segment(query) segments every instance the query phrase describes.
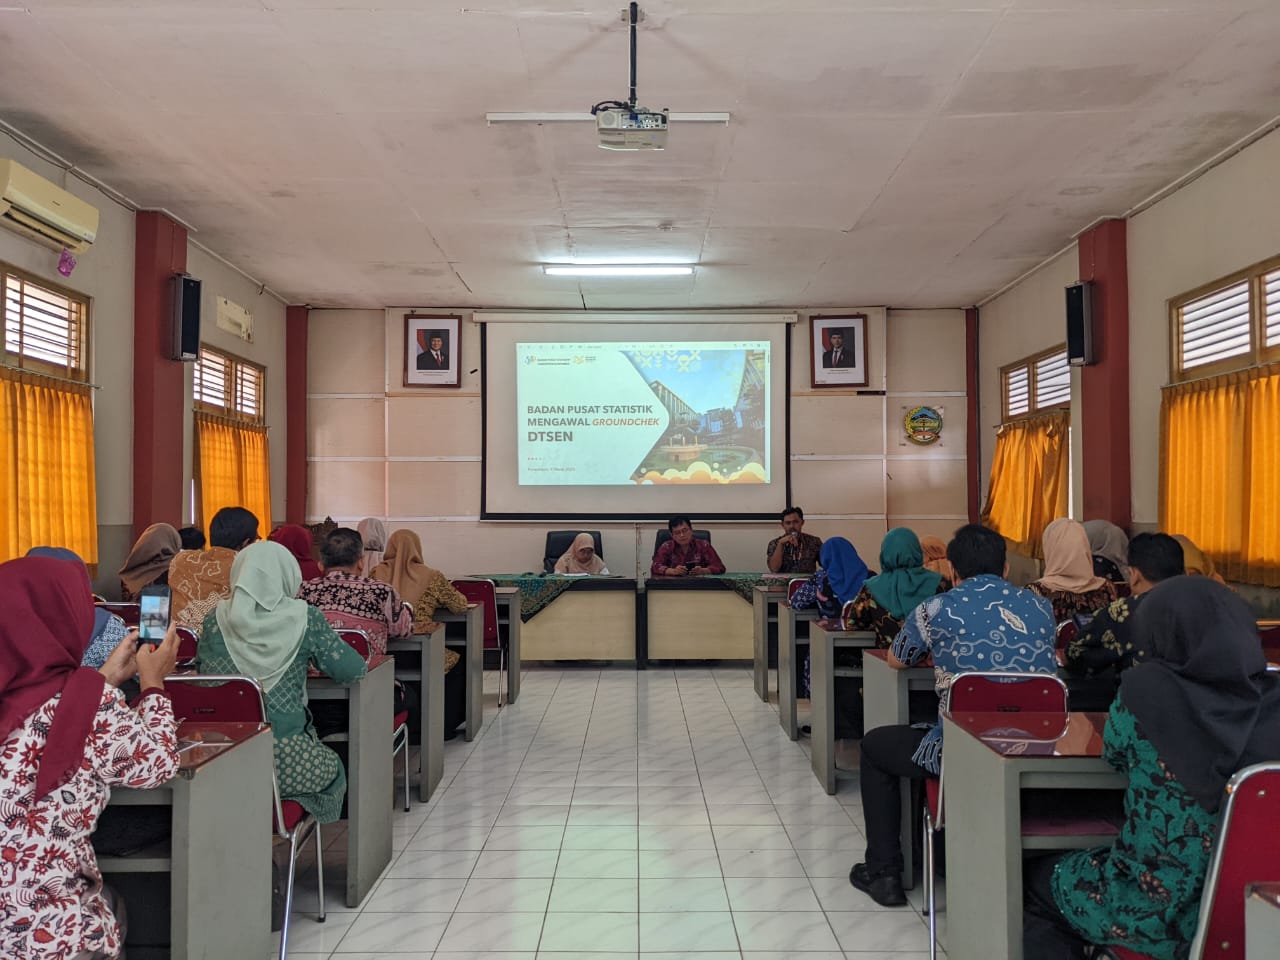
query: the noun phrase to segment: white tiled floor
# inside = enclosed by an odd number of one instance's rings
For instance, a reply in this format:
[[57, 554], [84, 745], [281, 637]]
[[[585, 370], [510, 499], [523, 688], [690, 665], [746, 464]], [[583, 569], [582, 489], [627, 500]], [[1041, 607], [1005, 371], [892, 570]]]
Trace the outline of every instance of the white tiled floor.
[[842, 781], [836, 798], [825, 795], [809, 769], [806, 741], [788, 742], [777, 721], [776, 709], [756, 699], [748, 669], [526, 671], [519, 701], [498, 711], [487, 703], [485, 727], [475, 741], [447, 744], [445, 778], [432, 802], [395, 815], [393, 862], [359, 910], [343, 906], [341, 825], [326, 830], [329, 921], [314, 922], [314, 868], [302, 860], [291, 937], [292, 960], [482, 960], [682, 960], [906, 960], [927, 957], [927, 931], [916, 890], [910, 908], [884, 910], [848, 885], [848, 870], [865, 853], [856, 777]]

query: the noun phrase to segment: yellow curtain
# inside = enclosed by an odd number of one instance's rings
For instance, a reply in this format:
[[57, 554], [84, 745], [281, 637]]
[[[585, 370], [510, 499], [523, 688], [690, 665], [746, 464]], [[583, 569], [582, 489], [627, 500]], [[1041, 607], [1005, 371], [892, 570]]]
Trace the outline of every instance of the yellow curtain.
[[3, 471], [0, 475], [0, 561], [20, 557], [33, 546], [49, 545], [69, 548], [81, 556], [87, 564], [96, 565], [98, 558], [95, 459], [92, 404], [89, 385], [71, 384], [37, 374], [0, 367], [0, 447], [3, 451]]
[[1035, 557], [1042, 557], [1041, 536], [1045, 526], [1054, 519], [1066, 516], [1068, 508], [1069, 414], [1064, 410], [1003, 424], [999, 429], [993, 458], [988, 495], [982, 514], [982, 522], [1003, 535], [1016, 551]]
[[271, 529], [271, 496], [268, 440], [266, 427], [241, 423], [202, 413], [195, 413], [196, 451], [195, 476], [198, 491], [201, 522], [205, 527], [219, 509], [230, 506], [241, 506], [252, 512], [259, 519], [259, 532], [264, 538]]
[[1273, 364], [1165, 388], [1161, 399], [1160, 522], [1162, 530], [1186, 535], [1212, 558], [1224, 578], [1280, 587], [1280, 461], [1275, 452], [1275, 431], [1280, 422], [1280, 365]]

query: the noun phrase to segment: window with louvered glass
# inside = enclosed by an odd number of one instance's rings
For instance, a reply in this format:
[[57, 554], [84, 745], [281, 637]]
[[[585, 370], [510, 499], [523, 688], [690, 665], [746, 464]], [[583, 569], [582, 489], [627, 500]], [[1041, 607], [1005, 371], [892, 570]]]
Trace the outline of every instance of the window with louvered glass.
[[1250, 282], [1246, 279], [1186, 303], [1180, 309], [1181, 369], [1187, 370], [1250, 353], [1251, 346]]
[[1267, 274], [1263, 278], [1264, 318], [1264, 342], [1266, 347], [1280, 346], [1280, 269]]
[[3, 317], [5, 362], [10, 365], [80, 381], [88, 380], [88, 300], [34, 282], [16, 271], [0, 269], [0, 284], [3, 288]]
[[1005, 377], [1005, 411], [1006, 417], [1013, 417], [1022, 415], [1030, 411], [1030, 377], [1029, 368], [1024, 365], [1007, 371]]
[[265, 422], [264, 395], [265, 369], [248, 361], [223, 353], [202, 345], [200, 358], [195, 365], [193, 396], [197, 409], [222, 415], [246, 422], [260, 424]]
[[1002, 369], [1003, 401], [1004, 420], [1006, 421], [1060, 407], [1069, 406], [1071, 398], [1071, 378], [1066, 349], [1059, 346], [1024, 359]]
[[1034, 363], [1035, 375], [1035, 408], [1040, 409], [1070, 403], [1071, 395], [1070, 369], [1066, 351], [1064, 350], [1038, 360]]

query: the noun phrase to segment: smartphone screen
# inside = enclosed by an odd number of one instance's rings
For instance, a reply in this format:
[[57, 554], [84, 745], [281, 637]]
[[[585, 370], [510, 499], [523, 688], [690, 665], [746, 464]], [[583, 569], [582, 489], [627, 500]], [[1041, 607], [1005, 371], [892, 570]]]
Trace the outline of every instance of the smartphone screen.
[[158, 644], [163, 641], [169, 624], [170, 614], [170, 589], [166, 586], [149, 586], [142, 590], [139, 599], [140, 608], [139, 629], [139, 641]]

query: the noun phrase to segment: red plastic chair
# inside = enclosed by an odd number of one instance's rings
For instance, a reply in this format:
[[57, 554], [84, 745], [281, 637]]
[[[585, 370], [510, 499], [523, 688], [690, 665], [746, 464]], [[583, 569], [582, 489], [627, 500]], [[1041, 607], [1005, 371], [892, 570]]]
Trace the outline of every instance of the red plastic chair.
[[[950, 711], [966, 711], [1010, 713], [1026, 712], [1061, 714], [1065, 725], [1068, 709], [1068, 694], [1066, 684], [1054, 674], [975, 673], [957, 674], [946, 692], [946, 708]], [[929, 919], [930, 941], [929, 952], [930, 960], [937, 960], [936, 897], [936, 872], [933, 846], [935, 835], [944, 828], [944, 803], [945, 751], [939, 778], [927, 777], [925, 781], [926, 797], [922, 828], [924, 870], [926, 878], [926, 909]]]
[[1074, 620], [1069, 620], [1058, 624], [1056, 630], [1055, 649], [1059, 650], [1063, 650], [1073, 642], [1077, 637], [1080, 630]]
[[788, 581], [787, 596], [787, 602], [790, 603], [796, 592], [803, 584], [807, 583], [809, 578], [795, 578]]
[[1280, 621], [1274, 620], [1258, 620], [1257, 627], [1261, 645], [1270, 660], [1280, 660]]
[[[410, 812], [409, 790], [410, 786], [409, 761], [409, 742], [408, 711], [401, 711], [393, 716], [393, 735], [392, 739], [393, 763], [397, 754], [403, 754], [404, 796], [403, 811]], [[340, 628], [336, 630], [341, 639], [354, 650], [367, 662], [370, 657], [370, 640], [365, 631], [353, 628]], [[336, 733], [324, 738], [326, 742], [341, 741], [347, 738], [346, 733]]]
[[177, 626], [175, 630], [179, 640], [179, 646], [177, 658], [179, 663], [188, 663], [194, 660], [198, 654], [199, 635], [191, 627]]
[[496, 587], [492, 580], [484, 579], [459, 579], [451, 582], [454, 588], [464, 595], [469, 603], [479, 604], [483, 611], [483, 645], [486, 650], [497, 649], [499, 653], [499, 684], [498, 703], [500, 707], [504, 705], [504, 692], [506, 688], [505, 672], [508, 667], [506, 658], [507, 651], [500, 638], [496, 599]]
[[[1245, 887], [1256, 882], [1275, 879], [1280, 861], [1280, 832], [1274, 827], [1280, 816], [1280, 762], [1267, 762], [1244, 768], [1232, 777], [1226, 788], [1227, 797], [1217, 839], [1201, 897], [1199, 918], [1190, 953], [1191, 960], [1245, 960]], [[1106, 950], [1117, 960], [1150, 960], [1149, 956], [1124, 947], [1110, 946]]]
[[127, 627], [135, 627], [139, 625], [140, 619], [140, 605], [135, 602], [116, 602], [105, 601], [96, 603], [96, 606], [119, 617]]
[[[264, 691], [258, 681], [248, 676], [183, 674], [166, 677], [165, 688], [171, 699], [176, 716], [185, 719], [199, 718], [211, 721], [249, 723], [267, 723]], [[326, 920], [323, 866], [323, 848], [320, 825], [295, 801], [281, 799], [274, 771], [272, 778], [274, 827], [278, 836], [289, 843], [289, 862], [283, 920], [278, 959], [287, 960], [287, 946], [297, 860], [300, 846], [313, 830], [315, 836], [319, 909], [317, 919], [319, 923]]]

